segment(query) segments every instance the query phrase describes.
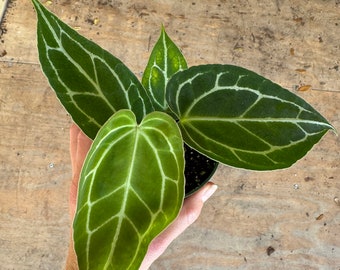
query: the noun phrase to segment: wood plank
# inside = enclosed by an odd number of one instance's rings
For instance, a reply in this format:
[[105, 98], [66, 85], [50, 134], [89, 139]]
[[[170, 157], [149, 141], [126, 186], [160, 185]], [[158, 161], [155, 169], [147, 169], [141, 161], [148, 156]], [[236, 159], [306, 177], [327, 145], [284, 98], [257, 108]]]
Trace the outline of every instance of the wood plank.
[[[190, 65], [209, 63], [230, 63], [252, 69], [294, 91], [299, 85], [312, 85], [312, 90], [297, 93], [327, 117], [327, 119], [340, 131], [339, 103], [340, 23], [339, 12], [340, 6], [336, 1], [308, 0], [290, 1], [226, 1], [213, 0], [191, 1], [138, 1], [54, 0], [45, 2], [48, 7], [81, 33], [94, 40], [125, 62], [139, 77], [142, 73], [152, 46], [158, 37], [160, 25], [164, 24], [170, 36], [182, 49]], [[307, 156], [289, 169], [273, 172], [252, 172], [221, 166], [212, 180], [219, 185], [219, 189], [206, 205], [198, 221], [176, 240], [151, 269], [338, 269], [340, 265], [340, 206], [333, 198], [340, 198], [339, 138], [330, 132]], [[67, 198], [71, 171], [68, 149], [68, 130], [71, 120], [56, 99], [40, 69], [36, 47], [36, 19], [30, 0], [11, 1], [1, 28], [0, 45], [0, 253], [1, 269], [62, 269], [68, 244], [69, 226]], [[268, 256], [269, 246], [275, 250]]]
[[[67, 193], [70, 177], [70, 169], [68, 152], [68, 127], [70, 122], [68, 117], [48, 87], [42, 76], [39, 65], [17, 64], [10, 66], [6, 63], [0, 63], [1, 79], [0, 105], [1, 109], [0, 118], [1, 124], [0, 135], [1, 139], [0, 164], [0, 222], [1, 226], [0, 235], [1, 246], [0, 259], [3, 269], [53, 269], [61, 269], [64, 260], [65, 250], [68, 244], [68, 234], [69, 226]], [[54, 110], [53, 114], [46, 112], [50, 109]]]

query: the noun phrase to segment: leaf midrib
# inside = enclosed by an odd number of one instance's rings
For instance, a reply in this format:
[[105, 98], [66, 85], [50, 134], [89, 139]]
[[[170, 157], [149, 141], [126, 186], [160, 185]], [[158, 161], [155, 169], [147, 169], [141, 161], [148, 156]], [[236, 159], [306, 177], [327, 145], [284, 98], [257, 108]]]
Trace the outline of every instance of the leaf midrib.
[[274, 118], [270, 117], [264, 118], [256, 118], [234, 117], [219, 117], [199, 116], [187, 116], [189, 117], [184, 117], [179, 120], [183, 124], [193, 122], [206, 122], [204, 121], [213, 122], [228, 122], [233, 123], [246, 122], [267, 123], [275, 122], [280, 123], [289, 123], [296, 124], [303, 123], [328, 127], [328, 128], [333, 129], [333, 127], [329, 124], [322, 122], [311, 120], [295, 118]]
[[[98, 83], [97, 78], [97, 72], [98, 71], [94, 70], [95, 74], [95, 80], [68, 54], [61, 42], [61, 37], [59, 38], [51, 25], [50, 26], [49, 20], [41, 9], [40, 5], [36, 5], [39, 10], [40, 10], [39, 15], [40, 13], [59, 47], [57, 48], [51, 47], [46, 44], [45, 38], [43, 39], [46, 50], [46, 57], [56, 73], [58, 74], [57, 69], [53, 66], [52, 62], [49, 58], [48, 53], [49, 50], [54, 50], [59, 51], [64, 54], [67, 58], [85, 77], [94, 87], [97, 91], [96, 95], [102, 98], [112, 111], [116, 113], [116, 109], [113, 106], [108, 100]], [[85, 48], [79, 42], [75, 40], [65, 32], [59, 22], [54, 20], [54, 18], [50, 18], [53, 19], [58, 26], [60, 30], [60, 36], [65, 35], [83, 49], [84, 52], [89, 55], [92, 62], [93, 66], [95, 66], [94, 61], [95, 59], [99, 60], [102, 64], [106, 65], [111, 72], [113, 76], [117, 81], [121, 88], [121, 89], [125, 89], [125, 88], [120, 79], [112, 67], [105, 61], [96, 54], [91, 53]], [[64, 86], [68, 91], [70, 97], [73, 101], [74, 104], [76, 104], [73, 99], [73, 95], [83, 94], [72, 91], [65, 85]], [[122, 91], [126, 97], [126, 101], [129, 102], [126, 91]], [[99, 126], [102, 126], [93, 119], [92, 122]], [[77, 106], [77, 107], [83, 114], [87, 115], [86, 113]], [[59, 78], [59, 74], [57, 75], [59, 82], [63, 83]], [[128, 107], [131, 108], [131, 104], [130, 103]]]
[[[283, 146], [276, 146], [269, 143], [265, 141], [252, 132], [251, 133], [248, 129], [247, 131], [255, 136], [268, 145], [269, 149], [270, 150], [264, 151], [258, 151], [242, 149], [230, 146], [217, 141], [213, 140], [208, 137], [203, 133], [196, 128], [194, 126], [190, 125], [192, 129], [193, 129], [203, 137], [205, 137], [207, 141], [208, 140], [213, 141], [214, 143], [226, 148], [232, 151], [232, 152], [237, 151], [243, 152], [246, 153], [255, 153], [265, 155], [269, 154], [278, 150], [280, 150], [284, 148], [288, 148], [298, 144], [301, 142], [305, 141], [310, 135], [316, 135], [325, 132], [324, 130], [310, 134], [310, 133], [303, 132], [305, 133], [305, 137], [296, 141], [292, 141], [288, 144]], [[189, 135], [190, 134], [187, 130], [185, 126], [181, 126], [186, 132], [188, 137]], [[190, 139], [194, 142], [192, 138]], [[199, 144], [197, 146], [200, 148]], [[239, 126], [243, 128], [245, 127]]]
[[[112, 243], [111, 250], [105, 265], [103, 269], [108, 269], [110, 263], [114, 252], [115, 250], [115, 246], [118, 240], [123, 221], [126, 217], [125, 215], [129, 193], [129, 187], [131, 186], [134, 164], [135, 159], [136, 157], [136, 153], [138, 146], [138, 139], [140, 135], [140, 132], [138, 126], [135, 126], [136, 130], [133, 149], [131, 162], [128, 164], [131, 164], [127, 179], [126, 180], [125, 185], [125, 189], [122, 202], [122, 206], [119, 213], [116, 215], [118, 215], [118, 219], [117, 226], [114, 238]], [[134, 259], [130, 261], [133, 263]]]

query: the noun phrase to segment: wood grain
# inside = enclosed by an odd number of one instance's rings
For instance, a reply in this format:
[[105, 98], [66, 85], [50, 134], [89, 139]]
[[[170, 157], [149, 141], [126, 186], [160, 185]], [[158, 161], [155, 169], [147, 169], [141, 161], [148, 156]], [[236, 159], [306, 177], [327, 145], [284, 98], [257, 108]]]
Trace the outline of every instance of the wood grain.
[[[309, 102], [340, 131], [340, 89], [339, 85], [340, 41], [340, 4], [336, 1], [315, 0], [283, 1], [221, 1], [217, 0], [187, 1], [124, 1], [110, 0], [106, 1], [84, 0], [76, 1], [60, 0], [56, 1], [44, 1], [48, 7], [81, 33], [97, 42], [122, 60], [140, 77], [147, 62], [150, 51], [159, 34], [160, 26], [164, 24], [168, 33], [184, 52], [190, 66], [207, 63], [226, 63], [239, 65], [253, 70], [293, 91]], [[334, 198], [340, 198], [340, 156], [339, 137], [330, 133], [301, 160], [289, 169], [273, 172], [252, 172], [221, 166], [212, 180], [219, 185], [218, 191], [206, 204], [199, 220], [175, 241], [150, 269], [213, 269], [340, 269], [340, 206]], [[30, 0], [11, 1], [0, 31], [0, 252], [0, 269], [63, 269], [69, 237], [68, 194], [71, 172], [68, 148], [68, 131], [71, 121], [55, 97], [40, 69], [36, 49], [36, 19]], [[295, 90], [304, 85], [311, 85], [311, 90], [300, 92]]]

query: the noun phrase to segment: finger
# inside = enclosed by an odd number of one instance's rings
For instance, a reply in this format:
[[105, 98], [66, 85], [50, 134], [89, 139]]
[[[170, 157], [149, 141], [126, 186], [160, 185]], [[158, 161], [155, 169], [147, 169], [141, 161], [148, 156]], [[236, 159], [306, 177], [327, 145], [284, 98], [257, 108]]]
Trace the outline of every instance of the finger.
[[172, 240], [179, 236], [183, 231], [195, 221], [196, 221], [200, 214], [204, 203], [217, 189], [217, 185], [211, 182], [209, 182], [197, 192], [185, 199], [184, 203], [179, 215], [173, 223], [160, 235], [161, 243], [165, 248], [170, 244]]
[[217, 187], [214, 183], [209, 182], [197, 192], [185, 199], [184, 203], [179, 215], [173, 223], [165, 230], [158, 236], [154, 239], [150, 245], [146, 256], [141, 266], [140, 270], [147, 269], [165, 250], [176, 237], [177, 237], [198, 218], [200, 214], [205, 201], [216, 191]]
[[79, 180], [81, 169], [88, 151], [92, 143], [92, 142], [79, 128], [79, 127], [73, 124], [70, 129], [70, 149], [72, 168], [72, 181], [70, 189], [70, 198], [69, 196], [70, 204], [70, 212], [71, 218], [73, 218], [76, 206], [76, 202], [78, 187]]
[[84, 161], [89, 150], [91, 146], [92, 142], [83, 132], [79, 130], [79, 132], [77, 136], [77, 140], [76, 159], [76, 164], [75, 171], [79, 174], [83, 165]]
[[74, 124], [72, 124], [70, 128], [70, 153], [72, 169], [72, 172], [76, 171], [75, 170], [76, 159], [77, 147], [78, 133], [79, 135], [80, 129]]
[[180, 221], [184, 224], [181, 226], [185, 228], [187, 227], [196, 221], [199, 216], [201, 212], [201, 210], [204, 204], [214, 193], [217, 189], [218, 186], [212, 182], [209, 182], [197, 192], [185, 199], [183, 206], [178, 218], [177, 217], [178, 222]]
[[73, 178], [77, 178], [81, 169], [86, 156], [89, 149], [92, 143], [92, 142], [79, 128], [79, 127], [74, 124], [70, 127], [70, 151], [72, 167], [73, 174]]

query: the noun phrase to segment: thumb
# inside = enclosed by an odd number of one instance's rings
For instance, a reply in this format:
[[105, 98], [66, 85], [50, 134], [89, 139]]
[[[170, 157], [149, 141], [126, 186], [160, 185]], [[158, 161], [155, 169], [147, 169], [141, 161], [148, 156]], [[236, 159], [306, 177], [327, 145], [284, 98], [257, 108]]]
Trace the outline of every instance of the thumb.
[[174, 222], [165, 230], [167, 237], [171, 240], [168, 244], [175, 238], [179, 235], [188, 227], [197, 220], [200, 214], [204, 204], [213, 194], [217, 190], [217, 185], [211, 182], [209, 182], [205, 185], [198, 191], [192, 195], [185, 199], [181, 210], [178, 216]]
[[178, 216], [174, 222], [152, 241], [149, 247], [148, 251], [144, 260], [139, 270], [148, 269], [148, 268], [165, 250], [175, 238], [179, 236], [182, 232], [194, 222], [196, 221], [200, 214], [205, 201], [209, 199], [217, 189], [217, 185], [209, 181], [207, 184], [198, 191], [192, 195], [185, 199], [181, 210]]

